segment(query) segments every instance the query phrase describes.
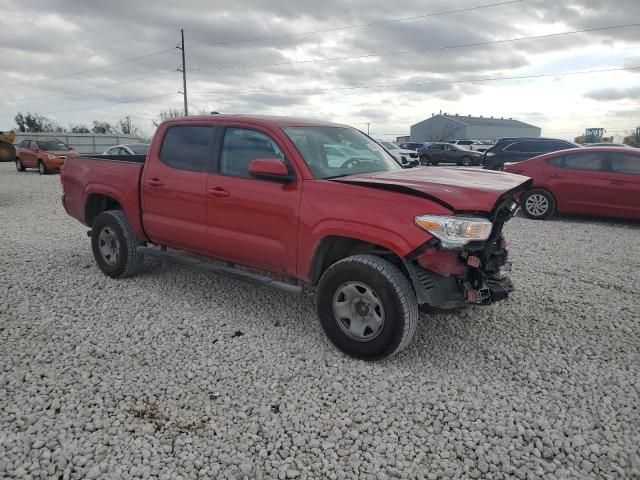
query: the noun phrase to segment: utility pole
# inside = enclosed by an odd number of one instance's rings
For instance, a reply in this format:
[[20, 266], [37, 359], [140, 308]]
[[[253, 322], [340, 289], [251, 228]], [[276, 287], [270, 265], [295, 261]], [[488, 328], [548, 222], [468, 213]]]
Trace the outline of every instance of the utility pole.
[[177, 48], [181, 50], [182, 58], [182, 65], [181, 69], [178, 69], [182, 72], [183, 78], [183, 89], [182, 94], [183, 92], [184, 106], [184, 115], [188, 117], [188, 104], [187, 93], [186, 70], [185, 52], [184, 33], [184, 29], [181, 29], [181, 44]]

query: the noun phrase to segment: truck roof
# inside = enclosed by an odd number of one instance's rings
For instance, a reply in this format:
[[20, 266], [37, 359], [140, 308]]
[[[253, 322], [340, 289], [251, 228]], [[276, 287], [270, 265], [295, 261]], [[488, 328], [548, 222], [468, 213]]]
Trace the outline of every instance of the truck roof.
[[335, 123], [317, 120], [283, 116], [256, 115], [238, 114], [215, 114], [213, 115], [194, 116], [182, 117], [178, 117], [166, 120], [167, 123], [182, 123], [185, 121], [203, 121], [215, 123], [229, 121], [249, 121], [256, 124], [283, 127], [306, 126], [320, 126], [345, 127], [346, 125]]

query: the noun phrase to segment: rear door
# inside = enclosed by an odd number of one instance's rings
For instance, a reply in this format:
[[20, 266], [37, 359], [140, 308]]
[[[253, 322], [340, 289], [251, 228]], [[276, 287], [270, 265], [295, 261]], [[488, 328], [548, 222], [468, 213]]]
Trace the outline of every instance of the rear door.
[[630, 218], [640, 219], [640, 153], [632, 152], [613, 152], [609, 153], [611, 170], [610, 177], [611, 187], [611, 201], [619, 216]]
[[252, 160], [260, 158], [278, 158], [284, 161], [292, 172], [296, 171], [289, 161], [286, 146], [269, 132], [259, 128], [238, 125], [226, 127], [222, 135], [218, 167], [209, 177], [207, 187], [208, 223], [207, 236], [211, 255], [231, 261], [290, 275], [296, 274], [298, 217], [302, 180], [298, 172], [295, 180], [287, 184], [254, 178], [249, 175], [249, 166]]
[[607, 165], [607, 154], [603, 152], [585, 151], [556, 157], [545, 165], [545, 172], [552, 192], [556, 198], [559, 212], [598, 215], [611, 215], [610, 208], [611, 183]]
[[22, 162], [25, 166], [30, 168], [37, 167], [37, 153], [36, 151], [38, 147], [36, 141], [31, 140], [27, 142], [27, 147], [21, 155]]
[[198, 252], [207, 252], [207, 219], [206, 192], [208, 171], [211, 167], [216, 149], [216, 139], [217, 127], [210, 125], [185, 124], [168, 126], [164, 134], [161, 146], [150, 149], [143, 173], [141, 188], [143, 223], [146, 232], [155, 243]]

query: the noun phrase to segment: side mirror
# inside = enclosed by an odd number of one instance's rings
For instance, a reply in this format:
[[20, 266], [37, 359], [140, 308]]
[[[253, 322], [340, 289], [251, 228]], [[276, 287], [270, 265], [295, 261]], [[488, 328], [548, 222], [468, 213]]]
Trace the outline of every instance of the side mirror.
[[279, 158], [261, 158], [259, 159], [254, 159], [249, 166], [249, 174], [254, 178], [266, 180], [283, 183], [289, 183], [295, 179], [294, 175], [290, 173], [284, 162]]

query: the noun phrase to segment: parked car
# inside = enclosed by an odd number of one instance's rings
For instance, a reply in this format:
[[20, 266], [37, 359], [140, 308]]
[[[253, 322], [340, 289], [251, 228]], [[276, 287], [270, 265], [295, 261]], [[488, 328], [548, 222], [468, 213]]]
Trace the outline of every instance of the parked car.
[[505, 163], [519, 162], [543, 154], [561, 150], [576, 148], [581, 147], [578, 144], [563, 140], [548, 138], [521, 137], [508, 137], [499, 139], [495, 146], [486, 151], [483, 158], [482, 163], [485, 169], [496, 170], [501, 170]]
[[442, 142], [431, 142], [428, 146], [418, 149], [419, 160], [421, 165], [437, 165], [441, 163], [451, 163], [462, 166], [479, 165], [483, 155], [482, 153], [469, 150], [460, 146]]
[[629, 148], [633, 148], [632, 146], [627, 144], [621, 143], [608, 143], [605, 142], [601, 143], [587, 143], [582, 146], [589, 147], [618, 147]]
[[397, 145], [402, 149], [416, 151], [420, 148], [421, 148], [427, 144], [427, 142], [405, 142]]
[[148, 151], [149, 144], [139, 143], [137, 144], [122, 144], [113, 146], [104, 151], [102, 155], [146, 155]]
[[640, 151], [634, 148], [604, 147], [593, 147], [587, 149], [583, 148], [560, 151], [536, 157], [522, 162], [505, 165], [505, 171], [527, 176], [533, 178], [533, 189], [523, 193], [521, 198], [523, 211], [526, 216], [533, 219], [545, 219], [557, 212], [566, 213], [618, 217], [632, 219], [640, 219]]
[[451, 144], [461, 146], [468, 149], [473, 151], [484, 152], [495, 145], [489, 142], [485, 142], [478, 140], [471, 140], [465, 139], [463, 140], [454, 140], [446, 142]]
[[26, 139], [21, 142], [16, 150], [16, 169], [21, 172], [28, 168], [38, 168], [40, 174], [47, 174], [54, 171], [59, 170], [67, 158], [73, 157], [77, 156], [77, 152], [65, 143], [57, 139], [40, 139], [36, 140], [30, 139]]
[[418, 155], [416, 151], [401, 148], [397, 145], [391, 142], [386, 141], [382, 140], [377, 140], [380, 144], [400, 162], [402, 166], [407, 167], [413, 167], [419, 165]]
[[[506, 274], [508, 253], [501, 229], [517, 210], [516, 194], [532, 182], [525, 177], [502, 173], [453, 169], [403, 169], [392, 156], [365, 134], [344, 125], [282, 117], [217, 115], [170, 119], [159, 125], [146, 158], [133, 157], [133, 161], [80, 157], [68, 159], [62, 170], [63, 204], [68, 213], [90, 228], [91, 245], [97, 266], [111, 278], [129, 277], [137, 272], [145, 255], [158, 257], [294, 293], [301, 293], [304, 285], [316, 285], [316, 306], [322, 327], [333, 343], [346, 354], [365, 359], [380, 359], [406, 348], [416, 331], [419, 305], [450, 309], [489, 304], [506, 298], [513, 287]], [[338, 164], [328, 162], [326, 148], [346, 144], [355, 155]], [[165, 247], [193, 253], [186, 256]], [[269, 275], [257, 274], [256, 269], [267, 271]]]

